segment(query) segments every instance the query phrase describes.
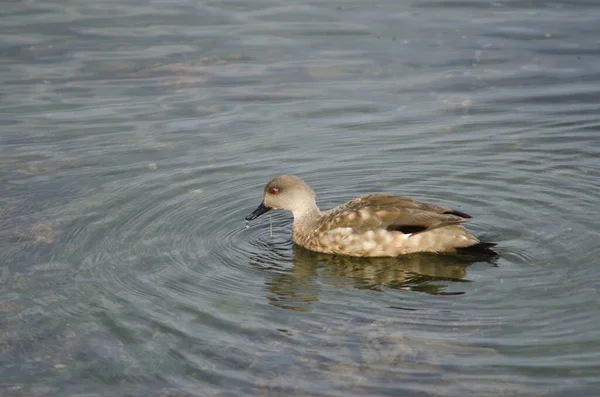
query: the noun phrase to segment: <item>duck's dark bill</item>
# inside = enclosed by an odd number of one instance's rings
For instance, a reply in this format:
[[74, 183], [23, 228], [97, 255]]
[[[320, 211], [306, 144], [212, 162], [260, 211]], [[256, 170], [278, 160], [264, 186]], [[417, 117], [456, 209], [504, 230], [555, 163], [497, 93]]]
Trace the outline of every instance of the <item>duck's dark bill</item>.
[[271, 207], [266, 206], [263, 202], [258, 207], [258, 208], [245, 218], [248, 222], [255, 219], [261, 215], [271, 210]]

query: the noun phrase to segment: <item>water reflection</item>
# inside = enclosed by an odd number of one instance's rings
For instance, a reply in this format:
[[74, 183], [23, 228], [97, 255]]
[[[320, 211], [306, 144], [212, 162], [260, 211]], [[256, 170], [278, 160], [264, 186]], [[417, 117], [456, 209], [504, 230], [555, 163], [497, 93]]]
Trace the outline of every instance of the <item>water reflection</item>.
[[255, 256], [251, 261], [276, 272], [266, 283], [271, 294], [268, 298], [271, 304], [282, 308], [300, 311], [309, 311], [311, 303], [317, 301], [319, 293], [323, 285], [339, 288], [352, 288], [376, 290], [381, 291], [385, 288], [409, 290], [435, 295], [459, 295], [465, 293], [461, 291], [444, 292], [449, 282], [456, 283], [471, 282], [466, 278], [468, 267], [477, 262], [485, 261], [491, 264], [495, 264], [495, 259], [464, 256], [423, 253], [390, 258], [362, 258], [324, 254], [310, 251], [294, 244], [293, 251], [292, 269], [283, 271], [273, 262], [269, 267], [269, 259], [264, 256]]

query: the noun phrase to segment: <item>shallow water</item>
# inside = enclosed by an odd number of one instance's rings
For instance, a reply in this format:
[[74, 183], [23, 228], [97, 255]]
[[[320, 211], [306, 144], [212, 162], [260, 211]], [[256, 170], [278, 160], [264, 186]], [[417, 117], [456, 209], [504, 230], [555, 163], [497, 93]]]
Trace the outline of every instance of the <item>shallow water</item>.
[[[2, 9], [0, 151], [0, 391], [3, 396], [241, 396], [596, 396], [600, 385], [600, 221], [598, 202], [600, 191], [600, 3], [589, 1], [425, 1], [377, 3], [362, 1], [67, 1], [6, 3]], [[484, 240], [497, 242], [500, 258], [494, 263], [461, 260], [450, 256], [420, 255], [372, 261], [317, 255], [292, 245], [289, 213], [273, 212], [273, 236], [266, 215], [245, 229], [244, 217], [258, 205], [264, 184], [275, 174], [296, 172], [313, 186], [324, 209], [361, 194], [384, 190], [450, 206], [475, 216], [468, 227]]]

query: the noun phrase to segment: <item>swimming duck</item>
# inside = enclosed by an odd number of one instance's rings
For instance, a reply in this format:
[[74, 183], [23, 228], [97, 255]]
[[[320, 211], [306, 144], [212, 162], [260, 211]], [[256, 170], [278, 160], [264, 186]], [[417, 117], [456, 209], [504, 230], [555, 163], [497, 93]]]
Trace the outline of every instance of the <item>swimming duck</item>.
[[280, 175], [269, 181], [265, 186], [263, 200], [256, 210], [246, 217], [247, 222], [253, 220], [272, 209], [284, 209], [293, 212], [292, 240], [297, 244], [309, 250], [325, 253], [362, 257], [387, 257], [420, 252], [468, 253], [496, 255], [490, 248], [496, 244], [482, 242], [464, 228], [461, 224], [468, 221], [470, 215], [450, 208], [428, 203], [422, 203], [406, 197], [386, 193], [372, 194], [356, 198], [327, 211], [321, 211], [316, 204], [314, 192], [308, 184], [295, 175]]

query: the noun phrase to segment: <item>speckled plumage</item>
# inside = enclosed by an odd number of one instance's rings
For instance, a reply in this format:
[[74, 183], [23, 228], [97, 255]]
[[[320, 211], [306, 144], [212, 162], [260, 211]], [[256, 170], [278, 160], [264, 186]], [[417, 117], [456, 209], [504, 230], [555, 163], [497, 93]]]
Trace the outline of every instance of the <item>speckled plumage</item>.
[[303, 181], [295, 175], [281, 175], [271, 180], [264, 189], [264, 200], [260, 207], [246, 219], [250, 220], [271, 209], [284, 209], [292, 211], [294, 218], [292, 237], [295, 243], [309, 250], [326, 253], [366, 257], [376, 257], [395, 256], [418, 252], [455, 252], [459, 249], [488, 244], [482, 243], [460, 224], [468, 221], [469, 215], [443, 206], [415, 201], [409, 198], [390, 194], [373, 194], [356, 198], [330, 210], [321, 212], [316, 204], [314, 191]]

